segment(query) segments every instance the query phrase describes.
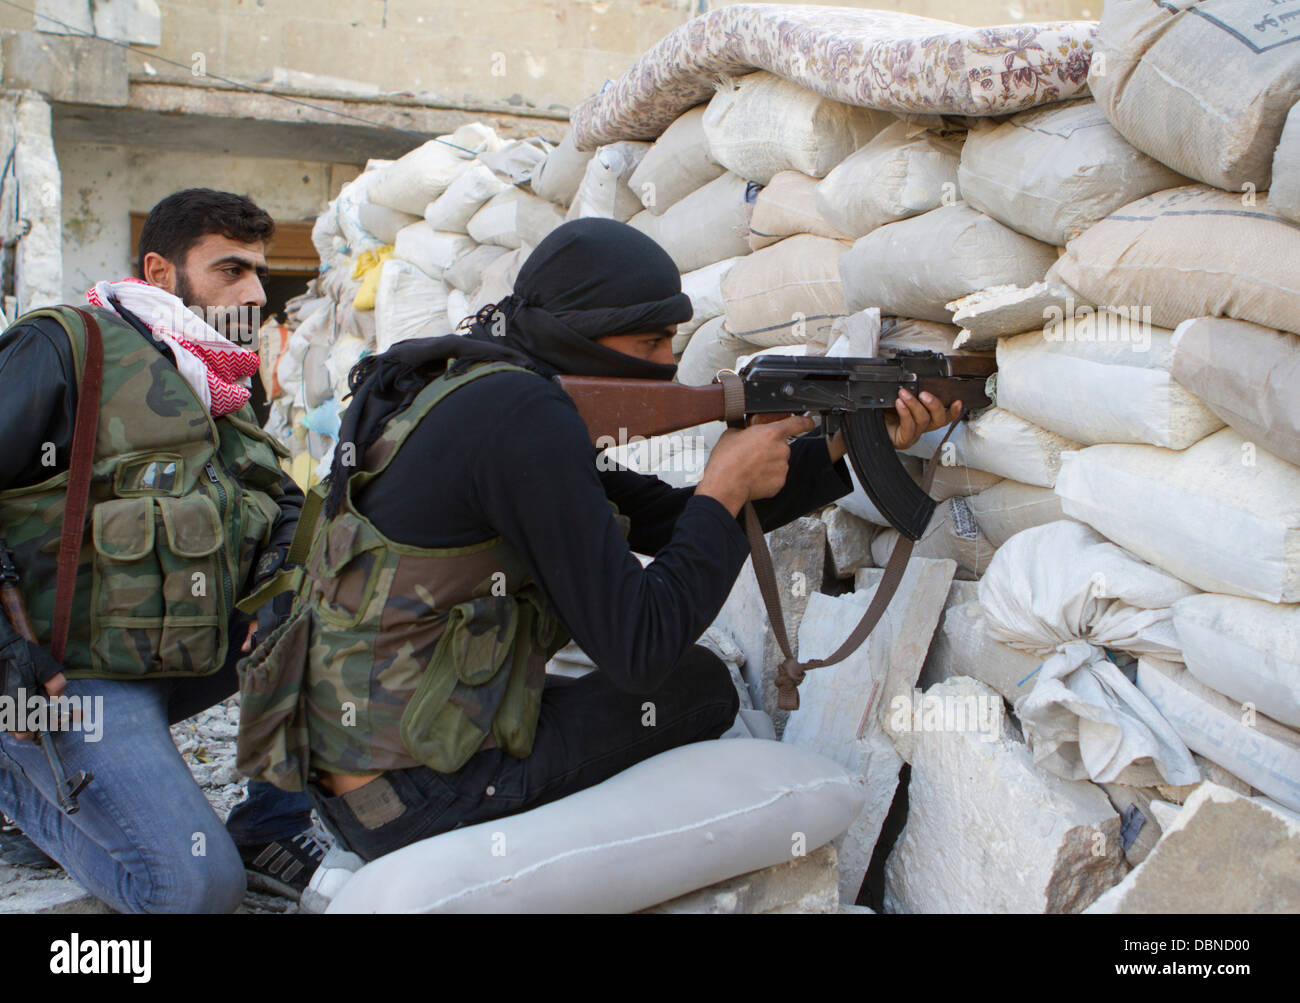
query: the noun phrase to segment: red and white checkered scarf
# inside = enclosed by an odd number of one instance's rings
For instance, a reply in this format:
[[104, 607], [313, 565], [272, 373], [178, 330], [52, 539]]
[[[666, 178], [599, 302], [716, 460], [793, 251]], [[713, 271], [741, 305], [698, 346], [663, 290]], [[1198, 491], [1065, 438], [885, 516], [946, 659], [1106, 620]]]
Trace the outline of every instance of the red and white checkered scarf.
[[185, 305], [179, 298], [163, 289], [134, 278], [128, 278], [117, 282], [102, 281], [86, 292], [87, 300], [91, 305], [114, 310], [114, 300], [144, 322], [156, 337], [171, 347], [179, 371], [214, 418], [238, 411], [251, 398], [250, 379], [259, 370], [260, 358], [256, 351], [241, 348], [226, 338]]

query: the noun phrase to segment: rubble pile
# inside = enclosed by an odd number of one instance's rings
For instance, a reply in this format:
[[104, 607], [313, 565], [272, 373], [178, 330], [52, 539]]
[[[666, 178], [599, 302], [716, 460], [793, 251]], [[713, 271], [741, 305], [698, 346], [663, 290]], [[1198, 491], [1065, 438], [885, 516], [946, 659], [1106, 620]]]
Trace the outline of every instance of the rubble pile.
[[[961, 93], [941, 75], [898, 75], [894, 86], [855, 93], [815, 77], [816, 60], [753, 57], [769, 34], [805, 52], [826, 42], [788, 7], [727, 7], [693, 35], [672, 36], [574, 114], [573, 129], [556, 148], [540, 140], [506, 142], [474, 123], [391, 162], [372, 162], [315, 224], [323, 274], [295, 305], [297, 326], [270, 365], [277, 383], [272, 426], [291, 448], [304, 484], [327, 472], [351, 365], [406, 338], [440, 335], [505, 295], [532, 247], [565, 219], [600, 215], [625, 221], [656, 239], [676, 261], [697, 313], [676, 338], [680, 382], [699, 385], [757, 353], [874, 357], [908, 349], [996, 353], [995, 405], [962, 424], [942, 448], [933, 432], [899, 458], [915, 479], [934, 456], [938, 507], [891, 608], [868, 643], [842, 663], [808, 674], [799, 711], [779, 712], [771, 682], [780, 659], [749, 564], [710, 633], [736, 653], [754, 708], [770, 714], [779, 740], [834, 758], [863, 785], [866, 807], [837, 842], [841, 902], [853, 904], [874, 859], [883, 865], [886, 912], [1223, 909], [1217, 863], [1230, 847], [1248, 853], [1266, 896], [1234, 907], [1297, 910], [1295, 836], [1300, 806], [1300, 266], [1295, 187], [1300, 71], [1293, 47], [1244, 44], [1237, 25], [1146, 0], [1108, 0], [1100, 24], [1017, 25], [1015, 51], [1044, 53], [1031, 67], [970, 69]], [[860, 486], [836, 505], [770, 535], [787, 621], [805, 660], [832, 652], [861, 616], [898, 537]], [[618, 460], [681, 485], [697, 480], [720, 425], [614, 449]], [[822, 26], [907, 39], [923, 19], [846, 9]], [[906, 824], [892, 847], [877, 844], [905, 762], [911, 765]], [[712, 29], [741, 35], [724, 57], [707, 48]], [[925, 22], [955, 46], [976, 30]], [[870, 59], [887, 59], [888, 41], [876, 41]], [[978, 29], [995, 50], [1002, 29]]]

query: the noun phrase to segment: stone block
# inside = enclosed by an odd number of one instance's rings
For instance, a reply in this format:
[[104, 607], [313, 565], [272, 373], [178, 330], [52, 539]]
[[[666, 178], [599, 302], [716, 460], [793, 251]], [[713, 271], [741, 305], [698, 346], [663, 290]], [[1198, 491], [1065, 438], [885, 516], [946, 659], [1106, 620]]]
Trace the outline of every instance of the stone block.
[[1063, 283], [1043, 281], [1024, 287], [1000, 285], [975, 292], [947, 304], [947, 308], [954, 311], [953, 323], [962, 329], [954, 341], [953, 349], [982, 350], [995, 348], [999, 337], [1043, 329], [1055, 317], [1072, 316], [1078, 296]]
[[828, 844], [808, 854], [774, 866], [750, 872], [686, 894], [642, 911], [653, 914], [750, 914], [835, 913], [838, 909], [838, 870], [835, 848]]
[[1143, 863], [1092, 905], [1088, 913], [1134, 914], [1245, 913], [1300, 913], [1300, 818], [1206, 781], [1192, 795]]
[[35, 28], [42, 33], [74, 35], [93, 35], [103, 39], [134, 44], [157, 46], [161, 43], [161, 11], [154, 0], [54, 0], [36, 0]]
[[1064, 780], [1038, 769], [1027, 746], [1017, 737], [1008, 718], [1002, 717], [996, 731], [970, 728], [969, 702], [1002, 701], [992, 689], [973, 679], [956, 677], [929, 689], [925, 699], [937, 698], [944, 710], [941, 721], [925, 722], [912, 733], [913, 752], [907, 823], [886, 865], [885, 911], [897, 913], [1017, 913], [1080, 912], [1123, 877], [1127, 869], [1121, 850], [1120, 819], [1102, 790], [1089, 782]]
[[[922, 689], [957, 676], [969, 676], [993, 688], [1012, 704], [1032, 690], [1037, 678], [1034, 674], [1041, 663], [1041, 659], [996, 640], [989, 634], [988, 621], [977, 597], [946, 609], [940, 628], [935, 633], [921, 678]], [[959, 583], [977, 590], [979, 583]]]
[[126, 49], [95, 39], [57, 36], [31, 31], [6, 35], [2, 42], [4, 88], [18, 90], [35, 90], [51, 101], [120, 107], [128, 104], [128, 69]]
[[[815, 751], [840, 763], [861, 780], [867, 798], [863, 809], [839, 841], [841, 901], [855, 902], [896, 788], [902, 759], [884, 727], [894, 696], [910, 696], [956, 569], [953, 561], [912, 560], [888, 609], [864, 645], [840, 663], [808, 672], [800, 690], [801, 709], [790, 712], [782, 740]], [[876, 570], [869, 587], [838, 598], [815, 593], [809, 601], [799, 633], [800, 658], [808, 659], [828, 656], [847, 638], [869, 604], [883, 571]]]
[[861, 568], [874, 567], [871, 551], [871, 541], [880, 528], [850, 513], [837, 505], [833, 505], [824, 512], [822, 518], [826, 528], [827, 543], [834, 573], [837, 578], [848, 577]]
[[58, 870], [46, 870], [0, 865], [0, 914], [111, 914], [113, 910], [92, 896], [74, 880]]

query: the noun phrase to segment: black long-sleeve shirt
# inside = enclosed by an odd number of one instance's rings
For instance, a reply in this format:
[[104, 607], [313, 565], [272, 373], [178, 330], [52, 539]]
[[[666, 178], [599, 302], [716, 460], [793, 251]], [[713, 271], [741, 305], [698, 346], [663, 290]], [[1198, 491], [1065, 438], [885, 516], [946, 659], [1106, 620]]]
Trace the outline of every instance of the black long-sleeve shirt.
[[[0, 490], [33, 485], [68, 468], [78, 393], [74, 359], [68, 337], [56, 320], [40, 317], [16, 323], [0, 334], [0, 424], [6, 447], [0, 451]], [[287, 474], [280, 483], [284, 494], [275, 499], [281, 511], [265, 550], [288, 549], [302, 507], [303, 493]], [[174, 364], [170, 348], [154, 339], [142, 322], [124, 310], [122, 316], [153, 346]], [[48, 464], [47, 443], [54, 445], [53, 465]]]
[[[452, 394], [414, 429], [389, 466], [356, 500], [362, 514], [393, 541], [424, 547], [460, 547], [500, 535], [518, 552], [574, 639], [619, 689], [650, 693], [717, 616], [750, 550], [740, 523], [716, 500], [625, 469], [600, 470], [584, 424], [568, 396], [555, 384], [532, 374], [503, 373], [482, 377]], [[787, 485], [778, 496], [755, 504], [766, 532], [849, 493], [853, 486], [843, 461], [832, 466], [823, 436], [809, 435], [794, 442]], [[625, 540], [608, 501], [630, 519], [631, 531]], [[632, 551], [655, 557], [644, 569]]]

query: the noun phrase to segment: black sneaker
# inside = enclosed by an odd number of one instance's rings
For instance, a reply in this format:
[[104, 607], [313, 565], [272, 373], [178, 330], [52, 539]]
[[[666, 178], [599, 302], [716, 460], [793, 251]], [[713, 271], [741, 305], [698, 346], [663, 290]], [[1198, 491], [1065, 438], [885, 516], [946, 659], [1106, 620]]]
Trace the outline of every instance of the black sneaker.
[[18, 865], [40, 869], [59, 868], [59, 864], [45, 853], [11, 820], [6, 816], [0, 813], [0, 862], [10, 865]]
[[247, 872], [249, 889], [274, 893], [298, 900], [330, 847], [330, 837], [312, 826], [288, 840], [274, 841], [260, 846], [238, 847]]

